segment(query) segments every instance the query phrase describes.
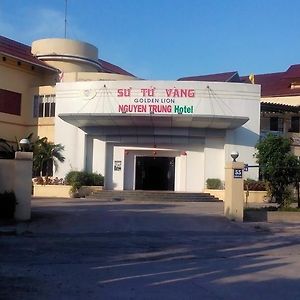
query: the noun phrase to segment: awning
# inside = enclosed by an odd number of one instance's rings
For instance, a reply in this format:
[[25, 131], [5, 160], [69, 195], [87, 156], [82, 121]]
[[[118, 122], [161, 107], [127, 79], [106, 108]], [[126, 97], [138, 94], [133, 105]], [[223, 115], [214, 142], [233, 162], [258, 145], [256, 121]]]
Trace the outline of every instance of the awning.
[[73, 113], [65, 113], [57, 115], [64, 121], [80, 128], [91, 127], [114, 127], [112, 126], [120, 127], [122, 126], [133, 127], [137, 126], [142, 127], [149, 127], [192, 128], [202, 128], [225, 129], [234, 129], [239, 127], [246, 123], [249, 119], [248, 117], [236, 116], [227, 116], [205, 115], [188, 115], [184, 114], [172, 115], [152, 115], [122, 114], [109, 114]]
[[280, 113], [284, 112], [288, 112], [299, 113], [300, 111], [300, 106], [291, 105], [285, 104], [275, 103], [265, 102], [261, 102], [261, 111], [264, 112], [280, 112]]

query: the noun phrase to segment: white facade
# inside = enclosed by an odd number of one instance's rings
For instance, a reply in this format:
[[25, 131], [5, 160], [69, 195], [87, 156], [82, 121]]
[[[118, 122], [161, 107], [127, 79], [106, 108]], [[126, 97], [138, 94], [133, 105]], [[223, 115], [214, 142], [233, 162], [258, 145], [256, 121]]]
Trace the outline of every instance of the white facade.
[[[234, 149], [240, 153], [239, 160], [251, 165], [255, 164], [253, 157], [254, 147], [259, 138], [260, 124], [260, 86], [240, 83], [165, 81], [146, 81], [106, 81], [66, 82], [57, 84], [56, 91], [55, 143], [60, 143], [65, 146], [66, 161], [60, 166], [57, 176], [62, 177], [71, 170], [84, 170], [100, 173], [105, 176], [105, 188], [118, 190], [151, 189], [164, 189], [178, 191], [203, 191], [207, 178], [217, 178], [224, 180], [224, 162], [230, 160], [230, 154]], [[250, 169], [245, 178], [257, 178], [257, 169]]]

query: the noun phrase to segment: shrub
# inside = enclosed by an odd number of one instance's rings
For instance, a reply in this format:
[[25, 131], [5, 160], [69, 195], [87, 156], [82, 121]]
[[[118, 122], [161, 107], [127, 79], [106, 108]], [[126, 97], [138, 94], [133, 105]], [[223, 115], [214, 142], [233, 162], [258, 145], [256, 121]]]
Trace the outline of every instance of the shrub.
[[17, 202], [16, 199], [15, 195], [13, 192], [9, 192], [5, 191], [4, 193], [0, 193], [0, 218], [10, 219], [14, 217], [15, 210]]
[[214, 178], [209, 178], [206, 180], [207, 188], [210, 189], [222, 189], [222, 183], [220, 179]]
[[100, 186], [104, 184], [104, 177], [100, 174], [93, 173], [89, 173], [84, 171], [71, 171], [66, 175], [65, 179], [65, 183], [71, 185], [72, 187], [71, 192], [75, 192], [82, 186]]
[[266, 191], [266, 183], [263, 181], [258, 181], [251, 179], [246, 179], [248, 180], [244, 180], [244, 190], [253, 191]]
[[104, 176], [103, 176], [100, 174], [92, 173], [91, 176], [92, 180], [92, 184], [90, 185], [99, 186], [103, 186], [104, 182]]

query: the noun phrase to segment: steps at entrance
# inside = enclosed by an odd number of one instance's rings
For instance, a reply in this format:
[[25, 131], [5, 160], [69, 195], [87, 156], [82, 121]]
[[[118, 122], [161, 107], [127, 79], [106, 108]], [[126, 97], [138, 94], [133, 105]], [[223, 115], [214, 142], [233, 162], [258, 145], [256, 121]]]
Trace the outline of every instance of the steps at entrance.
[[90, 199], [95, 199], [105, 201], [109, 201], [113, 200], [117, 201], [126, 200], [152, 201], [164, 201], [169, 202], [173, 201], [180, 202], [219, 202], [219, 199], [213, 196], [208, 193], [197, 193], [183, 192], [161, 191], [136, 191], [130, 190], [120, 191], [104, 190], [95, 193], [86, 197]]

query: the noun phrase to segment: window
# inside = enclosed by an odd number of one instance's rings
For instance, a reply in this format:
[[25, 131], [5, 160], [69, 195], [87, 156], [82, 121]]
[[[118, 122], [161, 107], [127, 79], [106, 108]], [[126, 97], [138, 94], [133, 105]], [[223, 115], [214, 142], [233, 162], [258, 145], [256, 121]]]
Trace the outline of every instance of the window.
[[0, 89], [0, 112], [9, 114], [18, 115], [20, 116], [21, 114], [21, 94], [15, 92], [2, 89]]
[[300, 122], [299, 121], [299, 117], [295, 116], [293, 117], [291, 117], [291, 127], [290, 131], [293, 132], [299, 132], [299, 126]]
[[270, 130], [273, 131], [278, 131], [282, 132], [283, 130], [283, 119], [282, 119], [278, 117], [271, 117], [270, 120]]
[[33, 117], [54, 117], [55, 115], [55, 95], [36, 95], [35, 97], [34, 95], [33, 115]]
[[43, 111], [44, 111], [43, 107], [44, 109], [44, 106], [42, 102], [39, 103], [38, 104], [38, 113], [39, 111], [38, 115], [39, 117], [43, 117], [44, 113]]
[[45, 117], [49, 117], [50, 115], [50, 104], [51, 103], [48, 102], [44, 103], [44, 115]]
[[36, 96], [35, 94], [34, 98], [33, 111], [33, 117], [38, 117], [39, 107], [39, 96]]

